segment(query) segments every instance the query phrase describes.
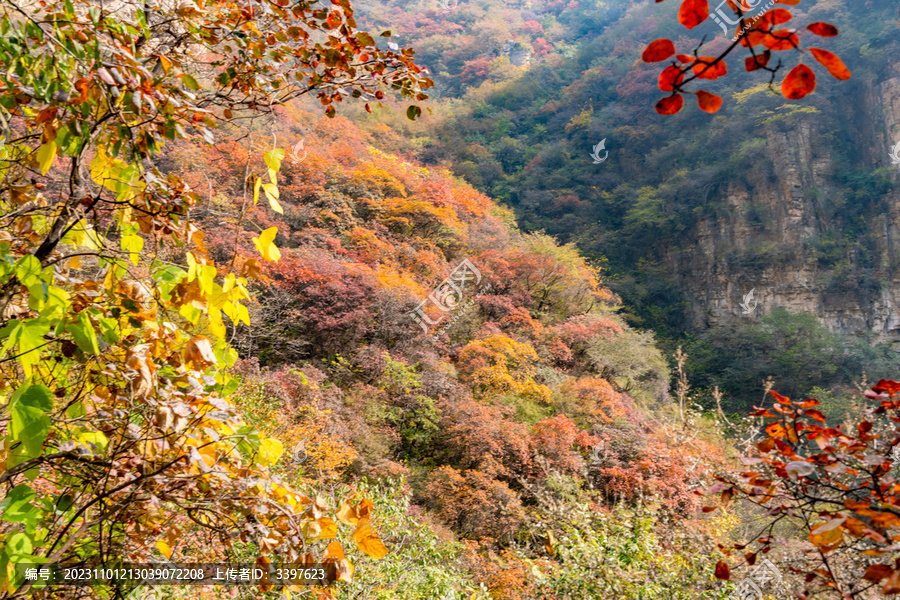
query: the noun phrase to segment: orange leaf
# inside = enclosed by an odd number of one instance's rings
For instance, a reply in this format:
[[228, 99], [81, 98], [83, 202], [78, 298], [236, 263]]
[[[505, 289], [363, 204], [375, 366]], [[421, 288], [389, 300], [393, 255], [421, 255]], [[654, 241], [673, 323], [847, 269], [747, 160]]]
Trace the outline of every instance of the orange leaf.
[[677, 60], [684, 63], [690, 63], [694, 62], [694, 57], [690, 55], [682, 54], [677, 54], [676, 57]]
[[775, 391], [771, 389], [770, 393], [775, 399], [779, 403], [785, 405], [789, 405], [792, 403], [790, 399], [779, 394]]
[[689, 29], [695, 27], [707, 19], [709, 15], [709, 8], [707, 0], [684, 0], [679, 9], [678, 19], [681, 24]]
[[666, 97], [659, 100], [655, 106], [657, 112], [662, 115], [670, 115], [675, 114], [680, 111], [684, 102], [683, 97], [679, 94], [674, 94], [676, 95]]
[[354, 531], [354, 541], [358, 548], [370, 556], [376, 559], [380, 559], [387, 554], [387, 550], [383, 543], [377, 535], [371, 525], [366, 521], [361, 521], [360, 526]]
[[826, 420], [824, 414], [819, 411], [815, 409], [807, 409], [802, 413], [824, 424]]
[[715, 578], [723, 580], [730, 580], [730, 570], [728, 566], [725, 562], [720, 560], [716, 563], [715, 572]]
[[816, 86], [816, 80], [815, 75], [809, 67], [803, 64], [799, 64], [791, 70], [782, 83], [782, 93], [786, 98], [794, 100], [802, 98], [814, 91]]
[[322, 517], [315, 521], [321, 529], [315, 539], [333, 539], [337, 537], [338, 530], [337, 525], [333, 520], [327, 517]]
[[834, 37], [838, 35], [838, 29], [834, 26], [830, 24], [822, 22], [816, 22], [808, 25], [806, 29], [819, 36], [824, 37]]
[[810, 531], [809, 540], [824, 553], [828, 553], [838, 547], [842, 541], [843, 537], [843, 531], [840, 526], [844, 523], [845, 518], [836, 518], [828, 521], [816, 527]]
[[772, 26], [781, 24], [787, 22], [792, 18], [792, 14], [787, 9], [776, 8], [778, 9], [772, 9], [764, 13], [757, 25], [758, 26], [763, 23], [769, 26], [764, 28], [769, 30]]
[[801, 0], [775, 0], [775, 3], [779, 4], [783, 4], [791, 6], [795, 6], [799, 4]]
[[705, 112], [711, 113], [715, 113], [721, 108], [723, 101], [720, 96], [706, 92], [702, 90], [698, 90], [697, 93], [699, 108]]
[[840, 80], [849, 80], [852, 74], [838, 56], [830, 52], [816, 48], [810, 48], [810, 51], [815, 59], [827, 69], [832, 76]]
[[642, 55], [642, 60], [649, 63], [662, 61], [675, 54], [675, 47], [671, 40], [667, 39], [657, 39], [650, 43], [644, 51]]
[[681, 84], [684, 79], [684, 71], [673, 65], [669, 65], [660, 73], [658, 84], [659, 88], [663, 91], [673, 91], [675, 86]]
[[714, 80], [727, 74], [727, 66], [723, 59], [716, 62], [717, 57], [699, 57], [697, 64], [696, 62], [692, 67], [694, 74], [700, 79]]
[[752, 29], [743, 36], [740, 41], [741, 45], [748, 48], [754, 46], [764, 43], [764, 42], [768, 35], [767, 31], [756, 30], [758, 29]]
[[771, 51], [767, 50], [763, 53], [745, 58], [745, 69], [749, 72], [765, 67], [769, 62], [771, 55]]
[[355, 526], [358, 521], [358, 516], [354, 507], [350, 503], [349, 501], [345, 500], [337, 510], [335, 515], [339, 521], [347, 525]]
[[765, 34], [765, 37], [762, 42], [764, 46], [774, 51], [783, 51], [793, 49], [799, 47], [799, 38], [796, 33], [788, 29], [782, 29]]
[[325, 550], [323, 558], [334, 558], [339, 560], [345, 558], [345, 554], [343, 548], [339, 542], [335, 540], [328, 545]]

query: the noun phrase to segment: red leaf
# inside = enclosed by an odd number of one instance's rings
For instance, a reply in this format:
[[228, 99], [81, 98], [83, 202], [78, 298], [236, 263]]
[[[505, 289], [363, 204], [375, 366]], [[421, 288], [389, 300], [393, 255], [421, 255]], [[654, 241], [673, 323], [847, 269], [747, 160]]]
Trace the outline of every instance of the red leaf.
[[709, 15], [709, 8], [707, 0], [684, 0], [679, 9], [678, 19], [681, 24], [689, 29], [695, 27], [707, 19]]
[[779, 4], [783, 4], [791, 6], [795, 6], [799, 4], [801, 0], [775, 0], [775, 3]]
[[787, 9], [776, 8], [778, 9], [772, 9], [766, 12], [757, 23], [756, 26], [759, 26], [764, 23], [768, 26], [765, 27], [760, 27], [760, 29], [770, 29], [772, 26], [781, 24], [787, 22], [792, 18], [792, 14]]
[[740, 40], [741, 46], [748, 47], [755, 46], [763, 43], [768, 36], [768, 32], [755, 29], [752, 29], [743, 36]]
[[723, 580], [730, 580], [730, 571], [728, 566], [725, 562], [721, 560], [717, 562], [715, 569], [715, 578]]
[[727, 66], [723, 59], [713, 64], [717, 57], [699, 57], [697, 62], [692, 67], [694, 74], [700, 79], [714, 80], [727, 74]]
[[868, 566], [863, 577], [865, 580], [877, 583], [887, 577], [893, 572], [893, 568], [887, 565], [879, 564], [875, 564]]
[[771, 51], [767, 50], [763, 53], [745, 58], [745, 66], [747, 71], [750, 72], [765, 67], [769, 62], [771, 55]]
[[784, 51], [799, 47], [799, 37], [792, 30], [786, 29], [782, 29], [773, 32], [767, 33], [761, 43], [769, 49], [775, 51]]
[[682, 54], [677, 54], [676, 57], [677, 60], [683, 63], [690, 63], [694, 62], [694, 57], [690, 55]]
[[720, 96], [706, 92], [702, 90], [698, 90], [697, 93], [698, 104], [700, 109], [708, 113], [715, 113], [721, 108], [723, 101]]
[[670, 65], [661, 72], [658, 83], [659, 87], [662, 91], [673, 91], [676, 84], [679, 85], [684, 81], [684, 72], [674, 65]]
[[683, 97], [679, 93], [674, 95], [663, 98], [657, 102], [655, 108], [660, 115], [670, 115], [675, 114], [680, 111], [684, 102]]
[[757, 444], [757, 447], [761, 453], [768, 453], [774, 449], [774, 438], [767, 438]]
[[675, 47], [671, 40], [667, 39], [657, 39], [650, 43], [642, 54], [642, 60], [649, 63], [662, 61], [675, 54]]
[[852, 76], [849, 70], [838, 56], [830, 52], [816, 48], [810, 48], [810, 51], [815, 59], [827, 69], [832, 76], [840, 80], [848, 80]]
[[838, 29], [834, 26], [830, 24], [821, 22], [810, 23], [806, 28], [813, 33], [822, 37], [834, 37], [838, 35]]
[[[872, 387], [872, 390], [878, 393], [886, 393], [893, 395], [900, 391], [900, 383], [893, 380], [889, 380], [881, 379], [876, 385]], [[76, 82], [76, 87], [78, 85]]]
[[804, 411], [803, 415], [804, 414], [810, 417], [823, 423], [824, 424], [826, 420], [824, 415], [820, 411], [813, 409], [809, 409]]
[[782, 93], [786, 98], [794, 100], [802, 98], [814, 91], [816, 86], [816, 80], [815, 75], [809, 67], [803, 64], [799, 64], [791, 70], [782, 83]]
[[782, 396], [775, 391], [771, 389], [770, 393], [776, 400], [779, 403], [785, 405], [789, 405], [792, 403], [790, 398]]

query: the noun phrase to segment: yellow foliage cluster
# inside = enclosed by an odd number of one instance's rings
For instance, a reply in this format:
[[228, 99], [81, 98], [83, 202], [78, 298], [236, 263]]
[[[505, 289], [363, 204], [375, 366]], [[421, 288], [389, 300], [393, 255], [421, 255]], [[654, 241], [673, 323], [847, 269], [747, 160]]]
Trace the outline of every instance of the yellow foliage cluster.
[[534, 381], [534, 367], [540, 360], [534, 348], [529, 344], [515, 340], [503, 334], [497, 334], [468, 343], [460, 352], [458, 364], [462, 378], [484, 397], [500, 394], [517, 394], [547, 403], [553, 395], [549, 388]]

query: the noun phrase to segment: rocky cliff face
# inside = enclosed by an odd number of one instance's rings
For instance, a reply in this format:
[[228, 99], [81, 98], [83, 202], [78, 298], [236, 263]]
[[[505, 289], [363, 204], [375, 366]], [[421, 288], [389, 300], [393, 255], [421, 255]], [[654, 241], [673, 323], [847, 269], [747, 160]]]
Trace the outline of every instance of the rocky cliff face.
[[[722, 217], [702, 219], [693, 231], [694, 245], [668, 249], [665, 261], [678, 276], [691, 304], [690, 315], [693, 326], [702, 329], [736, 319], [757, 319], [776, 307], [815, 314], [831, 331], [854, 335], [874, 334], [878, 341], [900, 341], [900, 193], [882, 189], [862, 199], [850, 189], [864, 184], [836, 180], [837, 162], [848, 159], [837, 156], [828, 136], [835, 123], [821, 114], [794, 115], [791, 126], [766, 126], [755, 155], [747, 157], [753, 167], [742, 182], [730, 183], [723, 199], [727, 210], [721, 211]], [[900, 141], [900, 75], [880, 82], [860, 84], [842, 130], [852, 138], [844, 141], [853, 162], [868, 166], [869, 171], [885, 167], [888, 180], [897, 181], [900, 165], [892, 165], [891, 148]], [[744, 306], [740, 306], [750, 291], [753, 295]], [[848, 221], [848, 210], [857, 217]]]

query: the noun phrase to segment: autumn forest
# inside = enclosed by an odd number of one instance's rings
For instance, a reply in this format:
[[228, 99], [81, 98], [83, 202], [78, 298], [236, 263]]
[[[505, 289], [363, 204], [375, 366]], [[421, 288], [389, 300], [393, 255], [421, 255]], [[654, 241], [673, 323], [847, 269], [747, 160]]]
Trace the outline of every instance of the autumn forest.
[[900, 90], [898, 6], [894, 0], [464, 0], [4, 0], [0, 7], [0, 599], [75, 600], [582, 600], [872, 599], [900, 594], [900, 259], [895, 241], [900, 232]]

